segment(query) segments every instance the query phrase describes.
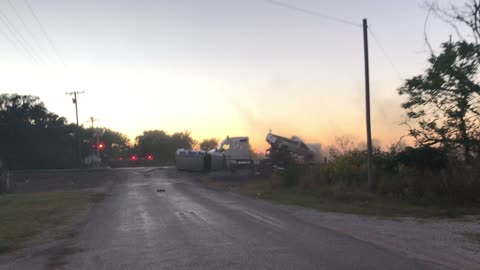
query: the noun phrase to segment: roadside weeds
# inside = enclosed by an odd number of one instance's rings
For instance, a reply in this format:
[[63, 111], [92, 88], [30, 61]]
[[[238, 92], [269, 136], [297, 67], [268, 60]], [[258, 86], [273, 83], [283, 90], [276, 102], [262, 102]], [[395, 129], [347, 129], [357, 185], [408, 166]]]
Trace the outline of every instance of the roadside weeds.
[[43, 232], [56, 229], [66, 225], [78, 214], [87, 208], [90, 204], [103, 200], [104, 194], [102, 193], [87, 191], [70, 191], [68, 192], [54, 192], [24, 193], [4, 195], [0, 196], [0, 235], [0, 253], [12, 251], [20, 247], [30, 239]]
[[328, 212], [334, 212], [363, 215], [384, 218], [395, 219], [405, 217], [411, 217], [423, 219], [462, 219], [471, 217], [480, 216], [480, 208], [467, 206], [445, 207], [411, 202], [389, 197], [377, 195], [366, 192], [342, 190], [338, 190], [334, 188], [307, 188], [299, 186], [293, 187], [284, 187], [278, 178], [266, 179], [244, 180], [231, 181], [205, 176], [201, 178], [201, 182], [211, 188], [216, 190], [234, 192], [255, 198], [279, 202], [279, 203], [296, 205]]

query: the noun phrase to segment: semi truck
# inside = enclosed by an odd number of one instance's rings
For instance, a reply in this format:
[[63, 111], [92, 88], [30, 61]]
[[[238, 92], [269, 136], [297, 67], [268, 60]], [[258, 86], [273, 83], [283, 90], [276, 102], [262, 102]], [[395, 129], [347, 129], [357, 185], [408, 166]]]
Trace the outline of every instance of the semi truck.
[[253, 161], [251, 157], [249, 141], [249, 137], [227, 137], [215, 148], [208, 151], [179, 149], [176, 152], [176, 156], [175, 160], [177, 169], [194, 171], [211, 170], [215, 171], [227, 169], [234, 171], [240, 166], [247, 166], [251, 165]]
[[218, 147], [209, 151], [195, 150], [178, 149], [176, 153], [176, 166], [178, 170], [201, 171], [206, 170], [215, 171], [228, 169], [233, 172], [240, 168], [249, 168], [253, 171], [257, 171], [264, 173], [277, 169], [285, 168], [289, 164], [301, 162], [306, 164], [314, 161], [315, 152], [306, 145], [299, 137], [295, 136], [288, 138], [274, 134], [269, 132], [266, 137], [266, 141], [270, 144], [270, 148], [266, 150], [264, 159], [254, 159], [253, 160], [248, 137], [228, 137], [221, 142]]

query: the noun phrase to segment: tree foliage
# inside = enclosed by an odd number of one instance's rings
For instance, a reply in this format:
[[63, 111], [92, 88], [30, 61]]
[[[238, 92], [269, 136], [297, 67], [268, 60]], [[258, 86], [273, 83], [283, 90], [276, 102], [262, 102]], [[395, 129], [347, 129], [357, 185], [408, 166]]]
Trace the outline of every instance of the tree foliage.
[[480, 46], [462, 41], [457, 43], [448, 42], [442, 44], [442, 50], [440, 54], [431, 56], [429, 60], [430, 65], [423, 74], [407, 79], [403, 86], [398, 89], [399, 94], [406, 97], [407, 101], [401, 105], [407, 110], [408, 118], [416, 123], [410, 126], [409, 132], [419, 145], [425, 146], [440, 145], [452, 149], [462, 150], [463, 156], [468, 161], [472, 155], [479, 155], [480, 135], [479, 131], [480, 125], [480, 87], [478, 83], [478, 67], [480, 63]]
[[55, 167], [60, 168], [73, 166], [74, 162], [74, 154], [73, 149], [74, 143], [74, 139], [73, 135], [75, 130], [74, 126], [66, 125], [66, 119], [48, 111], [43, 103], [37, 97], [25, 95], [9, 94], [2, 94], [0, 97], [0, 154], [5, 161], [7, 166], [13, 169], [36, 168], [46, 168]]
[[208, 151], [213, 149], [217, 147], [218, 146], [219, 140], [216, 138], [211, 138], [209, 139], [205, 139], [201, 142], [200, 142], [199, 146], [201, 150]]
[[[100, 128], [102, 131], [100, 138], [100, 142], [104, 144], [104, 149], [102, 150], [101, 157], [105, 160], [116, 159], [122, 156], [131, 154], [131, 147], [129, 144], [129, 138], [125, 135], [119, 132], [112, 130], [108, 128]], [[89, 144], [94, 144], [96, 143], [94, 138], [95, 130], [91, 128], [84, 130], [83, 138], [85, 142], [92, 142]], [[90, 152], [94, 152], [92, 150], [86, 151]]]
[[152, 154], [158, 160], [168, 161], [173, 159], [176, 150], [182, 148], [188, 149], [192, 149], [196, 142], [192, 137], [190, 131], [177, 132], [170, 135], [166, 132], [161, 130], [152, 130], [148, 131], [144, 131], [142, 135], [136, 137], [135, 141], [140, 155], [147, 155]]

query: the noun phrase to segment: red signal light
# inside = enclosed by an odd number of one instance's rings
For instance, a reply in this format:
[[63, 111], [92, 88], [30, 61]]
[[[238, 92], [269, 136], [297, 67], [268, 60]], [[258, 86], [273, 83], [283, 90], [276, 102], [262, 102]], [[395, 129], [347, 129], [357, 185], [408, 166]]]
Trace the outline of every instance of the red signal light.
[[99, 143], [98, 145], [98, 149], [101, 150], [102, 150], [106, 147], [105, 146], [103, 143]]
[[153, 155], [148, 155], [147, 158], [147, 160], [153, 160]]

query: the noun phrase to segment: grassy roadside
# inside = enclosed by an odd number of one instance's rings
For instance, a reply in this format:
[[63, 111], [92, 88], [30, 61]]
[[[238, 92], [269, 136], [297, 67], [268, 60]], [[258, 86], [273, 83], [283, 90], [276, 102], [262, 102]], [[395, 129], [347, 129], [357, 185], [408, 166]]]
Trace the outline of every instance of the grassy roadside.
[[271, 200], [285, 204], [291, 204], [331, 212], [347, 213], [390, 218], [401, 217], [434, 218], [456, 218], [468, 215], [480, 215], [480, 208], [476, 207], [442, 207], [431, 205], [422, 205], [416, 204], [406, 201], [359, 191], [339, 191], [332, 188], [319, 187], [312, 189], [297, 187], [288, 188], [275, 181], [261, 181], [263, 182], [250, 183], [231, 189], [232, 191], [255, 197], [261, 199]]
[[341, 196], [327, 195], [323, 192], [316, 191], [310, 192], [292, 189], [278, 190], [256, 194], [258, 198], [276, 201], [281, 203], [299, 205], [304, 207], [317, 209], [325, 211], [357, 214], [382, 217], [414, 217], [425, 218], [446, 217], [450, 218], [461, 217], [465, 215], [471, 215], [480, 214], [480, 210], [475, 208], [442, 208], [434, 206], [421, 206], [402, 201], [392, 199], [373, 195], [366, 193], [346, 193]]
[[21, 242], [46, 229], [65, 224], [72, 219], [73, 216], [85, 208], [89, 203], [99, 199], [99, 193], [91, 192], [55, 192], [27, 193], [0, 195], [0, 253], [8, 251], [18, 246]]

